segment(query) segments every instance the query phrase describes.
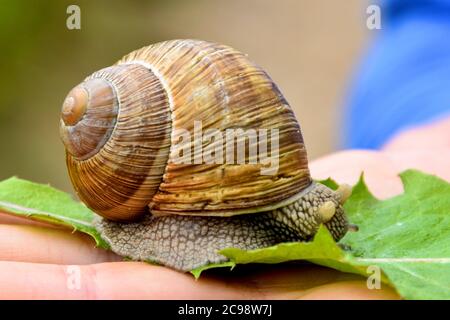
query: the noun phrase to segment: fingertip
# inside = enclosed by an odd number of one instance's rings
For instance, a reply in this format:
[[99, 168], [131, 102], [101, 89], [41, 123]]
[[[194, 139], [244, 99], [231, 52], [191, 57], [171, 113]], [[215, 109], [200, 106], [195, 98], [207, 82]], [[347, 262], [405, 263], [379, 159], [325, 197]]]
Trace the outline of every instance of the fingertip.
[[324, 285], [305, 292], [299, 299], [306, 300], [397, 300], [402, 298], [395, 292], [394, 289], [383, 283], [379, 289], [369, 289], [365, 280], [354, 280], [352, 281], [346, 281], [329, 284]]
[[119, 261], [122, 259], [113, 253], [104, 249], [96, 248], [95, 243], [89, 236], [82, 234], [72, 232], [64, 229], [48, 228], [40, 226], [28, 225], [0, 225], [0, 260], [9, 261], [57, 264], [88, 264], [109, 261]]
[[310, 163], [310, 168], [311, 174], [314, 179], [326, 179], [330, 177], [340, 184], [346, 183], [354, 186], [358, 181], [362, 173], [364, 173], [364, 179], [370, 190], [376, 198], [384, 199], [402, 193], [403, 189], [401, 181], [398, 176], [399, 170], [396, 164], [384, 153], [379, 151], [365, 150], [348, 150], [335, 153], [318, 159]]

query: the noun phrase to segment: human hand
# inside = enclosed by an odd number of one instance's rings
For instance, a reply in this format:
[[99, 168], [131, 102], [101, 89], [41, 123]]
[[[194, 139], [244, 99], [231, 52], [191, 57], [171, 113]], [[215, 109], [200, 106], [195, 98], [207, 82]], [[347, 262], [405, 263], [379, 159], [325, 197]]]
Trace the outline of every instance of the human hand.
[[[385, 285], [379, 290], [368, 290], [364, 278], [309, 264], [253, 265], [239, 266], [232, 271], [218, 270], [207, 272], [196, 282], [190, 274], [184, 274], [162, 267], [136, 262], [122, 262], [120, 257], [95, 247], [93, 241], [85, 235], [75, 233], [0, 213], [0, 299], [140, 299], [331, 299], [382, 299], [399, 298], [394, 290]], [[336, 153], [314, 161], [310, 165], [312, 176], [318, 180], [331, 176], [340, 183], [355, 183], [363, 170], [370, 190], [378, 197], [385, 198], [399, 193], [403, 190], [397, 173], [409, 168], [416, 168], [450, 180], [450, 121], [408, 131], [397, 136], [381, 151], [365, 151], [353, 150]], [[70, 287], [68, 280], [76, 269], [80, 276], [79, 289]]]
[[[137, 262], [120, 262], [121, 258], [109, 252], [95, 248], [92, 240], [84, 235], [72, 234], [64, 230], [40, 226], [20, 224], [16, 219], [13, 224], [0, 224], [0, 299], [299, 299], [378, 299], [398, 298], [393, 289], [385, 286], [380, 290], [367, 290], [365, 279], [358, 276], [339, 272], [335, 270], [309, 264], [253, 265], [238, 266], [231, 272], [227, 269], [205, 272], [197, 282], [191, 274], [185, 274], [163, 267]], [[71, 277], [80, 275], [79, 288], [71, 286]], [[14, 222], [2, 216], [0, 220]]]

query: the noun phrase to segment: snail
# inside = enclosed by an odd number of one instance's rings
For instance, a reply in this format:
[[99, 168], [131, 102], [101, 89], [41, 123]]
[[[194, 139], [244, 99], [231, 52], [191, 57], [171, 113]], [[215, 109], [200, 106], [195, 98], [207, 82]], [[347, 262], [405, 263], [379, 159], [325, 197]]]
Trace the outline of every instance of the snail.
[[[207, 264], [224, 262], [228, 258], [218, 253], [221, 248], [234, 247], [249, 250], [291, 241], [310, 241], [323, 223], [337, 242], [350, 229], [342, 205], [350, 194], [350, 186], [342, 185], [335, 191], [313, 180], [310, 175], [306, 151], [300, 127], [288, 103], [266, 72], [248, 59], [246, 55], [224, 45], [196, 40], [173, 40], [150, 45], [128, 54], [112, 66], [95, 72], [70, 91], [63, 103], [60, 122], [60, 136], [65, 146], [67, 167], [72, 184], [80, 199], [99, 216], [95, 220], [96, 226], [113, 251], [134, 260], [149, 261], [183, 271], [187, 271]], [[276, 156], [276, 166], [270, 171], [268, 158], [269, 143], [262, 143], [264, 134], [270, 132], [270, 154]], [[245, 150], [240, 155], [241, 162], [237, 163], [239, 140]], [[200, 125], [205, 134], [199, 135], [196, 131]], [[241, 133], [228, 139], [232, 131]]]

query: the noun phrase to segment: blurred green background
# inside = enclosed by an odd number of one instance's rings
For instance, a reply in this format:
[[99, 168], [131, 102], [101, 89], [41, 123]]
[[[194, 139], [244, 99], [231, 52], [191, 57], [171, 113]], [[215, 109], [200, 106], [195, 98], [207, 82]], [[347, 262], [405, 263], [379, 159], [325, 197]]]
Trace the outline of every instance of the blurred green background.
[[[336, 149], [340, 115], [340, 108], [346, 82], [368, 34], [365, 24], [365, 2], [360, 0], [245, 0], [141, 1], [137, 0], [119, 1], [96, 0], [82, 1], [46, 1], [0, 0], [0, 38], [1, 48], [0, 71], [0, 180], [14, 175], [50, 185], [72, 192], [65, 166], [64, 151], [58, 132], [60, 107], [69, 90], [92, 72], [110, 65], [130, 51], [158, 41], [179, 38], [195, 38], [223, 43], [249, 54], [250, 58], [268, 71], [292, 106], [301, 124], [311, 160]], [[81, 30], [67, 30], [66, 25], [66, 9], [71, 3], [81, 7]]]

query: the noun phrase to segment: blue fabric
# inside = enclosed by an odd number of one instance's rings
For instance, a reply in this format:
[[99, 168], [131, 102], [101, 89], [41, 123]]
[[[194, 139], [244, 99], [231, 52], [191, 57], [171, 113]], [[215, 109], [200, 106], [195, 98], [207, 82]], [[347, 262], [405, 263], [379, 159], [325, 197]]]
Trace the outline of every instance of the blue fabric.
[[450, 0], [387, 0], [382, 2], [382, 30], [377, 31], [377, 35], [366, 54], [351, 88], [344, 117], [344, 128], [343, 147], [376, 149], [382, 146], [393, 134], [407, 127], [427, 122], [450, 113]]

